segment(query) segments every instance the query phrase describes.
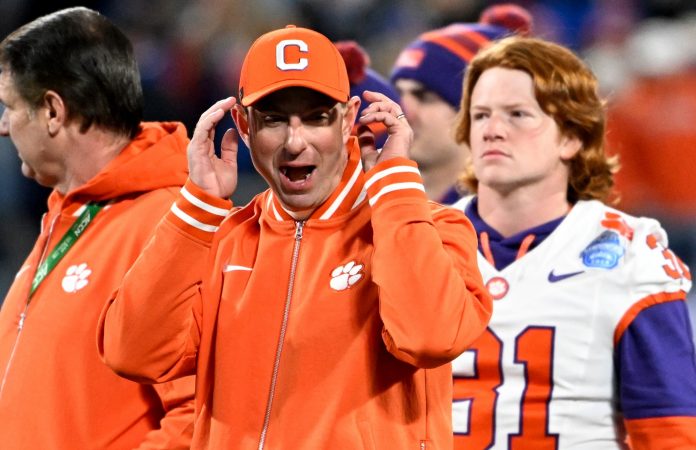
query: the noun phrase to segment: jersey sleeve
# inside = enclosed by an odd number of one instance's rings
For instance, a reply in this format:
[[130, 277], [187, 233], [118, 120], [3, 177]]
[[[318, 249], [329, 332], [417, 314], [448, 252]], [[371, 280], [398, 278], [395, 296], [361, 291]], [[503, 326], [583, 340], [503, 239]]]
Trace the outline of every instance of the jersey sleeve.
[[212, 273], [209, 251], [216, 231], [231, 208], [231, 202], [207, 195], [189, 180], [183, 188], [176, 201], [160, 223], [148, 244], [126, 275], [120, 287], [103, 309], [98, 327], [98, 348], [106, 364], [121, 376], [140, 382], [161, 382], [195, 373], [197, 349], [200, 340], [201, 286], [205, 274]]
[[366, 185], [372, 212], [372, 224], [374, 236], [373, 280], [379, 287], [380, 315], [384, 324], [383, 338], [387, 348], [395, 357], [418, 367], [435, 367], [450, 361], [464, 351], [484, 330], [489, 321], [492, 309], [492, 300], [484, 286], [477, 264], [477, 240], [472, 226], [462, 212], [426, 201], [420, 176], [415, 163], [406, 159], [396, 158], [377, 165], [367, 173]]
[[696, 448], [696, 359], [692, 337], [692, 328], [685, 299], [691, 284], [691, 276], [688, 269], [668, 247], [665, 233], [653, 220], [637, 226], [628, 256], [632, 283], [628, 286], [635, 301], [622, 318], [615, 331], [615, 366], [618, 383], [619, 402], [624, 418], [629, 441], [633, 449], [677, 449]]

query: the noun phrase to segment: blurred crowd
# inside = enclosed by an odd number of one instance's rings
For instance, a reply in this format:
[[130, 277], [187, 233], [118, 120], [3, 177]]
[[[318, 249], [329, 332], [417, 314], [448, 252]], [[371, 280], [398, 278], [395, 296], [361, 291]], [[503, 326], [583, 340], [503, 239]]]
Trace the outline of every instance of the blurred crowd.
[[[658, 217], [668, 232], [672, 249], [693, 269], [696, 265], [696, 184], [691, 177], [691, 161], [696, 155], [696, 6], [689, 0], [541, 0], [515, 1], [533, 13], [534, 34], [569, 46], [583, 56], [598, 75], [608, 103], [610, 148], [622, 156], [622, 170], [618, 177], [619, 206], [628, 212]], [[241, 61], [254, 36], [289, 23], [314, 28], [335, 40], [356, 40], [370, 53], [372, 69], [387, 76], [400, 50], [421, 32], [455, 22], [476, 22], [481, 11], [492, 2], [480, 0], [341, 0], [328, 3], [317, 0], [130, 0], [72, 1], [0, 0], [0, 38], [38, 16], [69, 6], [82, 5], [98, 10], [116, 23], [133, 40], [140, 65], [146, 102], [145, 117], [154, 120], [180, 120], [192, 131], [199, 114], [216, 100], [235, 93]], [[21, 177], [16, 154], [9, 139], [0, 139], [0, 299], [4, 297], [11, 279], [34, 241], [48, 191]], [[246, 202], [265, 185], [254, 173], [247, 152], [240, 152], [241, 184], [234, 201]], [[229, 128], [231, 119], [221, 125]]]

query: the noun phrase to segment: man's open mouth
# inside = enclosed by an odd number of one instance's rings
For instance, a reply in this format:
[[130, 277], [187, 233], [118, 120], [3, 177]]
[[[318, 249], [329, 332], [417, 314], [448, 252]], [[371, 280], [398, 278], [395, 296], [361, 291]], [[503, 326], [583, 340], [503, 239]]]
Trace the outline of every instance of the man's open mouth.
[[297, 167], [285, 166], [280, 167], [281, 173], [288, 179], [293, 182], [300, 182], [308, 180], [309, 178], [316, 168], [317, 166], [309, 165], [307, 166], [301, 166]]

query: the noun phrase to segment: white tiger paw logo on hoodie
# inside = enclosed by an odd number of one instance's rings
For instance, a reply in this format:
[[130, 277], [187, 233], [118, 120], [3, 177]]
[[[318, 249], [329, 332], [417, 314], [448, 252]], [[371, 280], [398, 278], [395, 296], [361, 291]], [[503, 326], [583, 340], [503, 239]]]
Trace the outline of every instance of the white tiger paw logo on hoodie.
[[330, 287], [338, 292], [349, 288], [359, 281], [363, 276], [362, 270], [364, 265], [360, 264], [357, 264], [353, 261], [351, 261], [346, 264], [339, 266], [333, 270], [331, 274]]
[[62, 286], [66, 293], [74, 293], [88, 285], [88, 279], [92, 272], [88, 267], [86, 263], [83, 263], [78, 265], [73, 265], [68, 268], [65, 276], [62, 281]]

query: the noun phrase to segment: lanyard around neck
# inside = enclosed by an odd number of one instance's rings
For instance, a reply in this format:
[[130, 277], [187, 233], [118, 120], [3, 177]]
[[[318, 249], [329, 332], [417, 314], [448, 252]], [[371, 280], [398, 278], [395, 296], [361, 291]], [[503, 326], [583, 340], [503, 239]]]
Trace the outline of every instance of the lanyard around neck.
[[103, 204], [91, 203], [85, 204], [85, 209], [64, 235], [42, 264], [38, 268], [34, 277], [29, 295], [30, 298], [49, 273], [53, 270], [59, 261], [60, 261], [79, 238], [97, 214], [104, 206]]

